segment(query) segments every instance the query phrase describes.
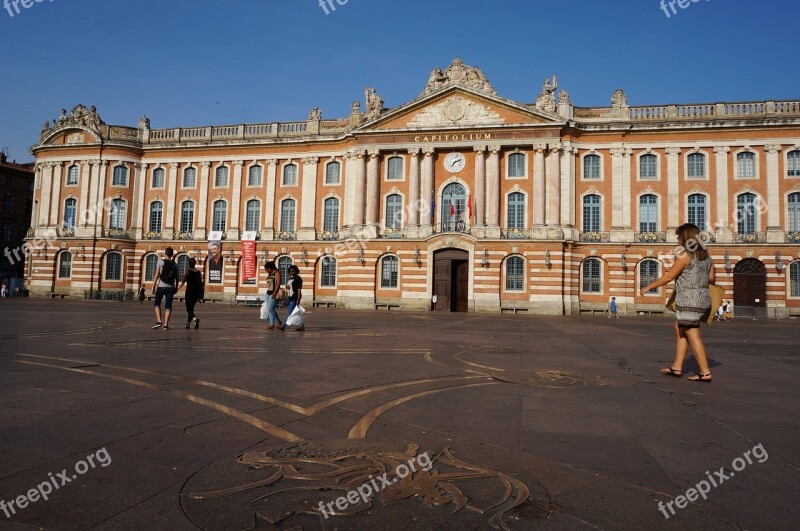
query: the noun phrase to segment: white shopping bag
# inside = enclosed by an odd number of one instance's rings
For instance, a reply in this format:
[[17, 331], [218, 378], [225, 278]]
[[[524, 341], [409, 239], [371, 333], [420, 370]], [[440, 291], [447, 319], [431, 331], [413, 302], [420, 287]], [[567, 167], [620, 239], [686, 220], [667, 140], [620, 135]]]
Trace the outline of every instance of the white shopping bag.
[[303, 320], [303, 315], [306, 311], [300, 306], [296, 306], [294, 310], [291, 315], [287, 318], [286, 322], [286, 326], [292, 326], [301, 327], [304, 325]]
[[267, 303], [266, 301], [262, 304], [260, 312], [260, 319], [263, 320], [267, 320], [268, 318], [268, 314]]

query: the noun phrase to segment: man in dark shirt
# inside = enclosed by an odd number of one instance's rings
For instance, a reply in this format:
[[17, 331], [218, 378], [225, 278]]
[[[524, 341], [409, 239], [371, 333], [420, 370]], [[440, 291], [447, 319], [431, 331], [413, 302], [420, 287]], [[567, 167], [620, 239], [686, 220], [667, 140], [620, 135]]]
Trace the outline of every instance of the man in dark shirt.
[[[289, 277], [286, 284], [288, 307], [287, 321], [297, 306], [299, 306], [302, 298], [302, 289], [303, 281], [299, 274], [299, 268], [292, 264], [288, 269], [288, 273]], [[295, 328], [297, 331], [301, 331], [305, 330], [304, 325], [301, 319], [301, 324]], [[287, 324], [284, 324], [279, 327], [280, 330], [285, 330]]]

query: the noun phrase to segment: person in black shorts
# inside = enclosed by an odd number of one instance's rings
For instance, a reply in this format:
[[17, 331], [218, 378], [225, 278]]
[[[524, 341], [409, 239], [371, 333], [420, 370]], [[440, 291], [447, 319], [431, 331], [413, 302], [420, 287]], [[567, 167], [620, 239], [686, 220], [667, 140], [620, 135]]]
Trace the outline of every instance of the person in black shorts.
[[[302, 298], [302, 292], [303, 280], [299, 274], [299, 268], [292, 264], [288, 269], [288, 273], [289, 277], [286, 284], [288, 304], [288, 309], [287, 320], [294, 310], [299, 305]], [[304, 325], [301, 325], [296, 328], [297, 331], [301, 331], [305, 330]], [[284, 331], [286, 327], [285, 323], [278, 328]]]
[[[165, 258], [158, 260], [153, 287], [153, 292], [155, 296], [154, 309], [155, 307], [156, 322], [152, 328], [157, 329], [162, 327], [168, 331], [173, 298], [176, 291], [178, 276], [178, 270], [177, 265], [173, 259], [174, 251], [170, 246], [165, 249]], [[165, 298], [165, 314], [163, 324], [161, 317], [161, 300]]]
[[185, 301], [187, 313], [187, 321], [185, 325], [187, 329], [194, 323], [194, 328], [198, 330], [200, 322], [194, 312], [195, 305], [204, 297], [204, 288], [202, 276], [202, 272], [196, 269], [196, 258], [189, 258], [188, 263], [188, 268], [181, 284], [178, 288], [178, 292], [186, 284], [186, 294]]

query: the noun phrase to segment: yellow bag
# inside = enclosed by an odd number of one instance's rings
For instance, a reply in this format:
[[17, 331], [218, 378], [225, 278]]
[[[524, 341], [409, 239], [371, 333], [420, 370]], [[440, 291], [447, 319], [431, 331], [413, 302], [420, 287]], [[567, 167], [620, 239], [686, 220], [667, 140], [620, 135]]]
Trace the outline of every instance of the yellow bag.
[[665, 306], [670, 311], [674, 313], [676, 313], [676, 291], [673, 290], [673, 291]]

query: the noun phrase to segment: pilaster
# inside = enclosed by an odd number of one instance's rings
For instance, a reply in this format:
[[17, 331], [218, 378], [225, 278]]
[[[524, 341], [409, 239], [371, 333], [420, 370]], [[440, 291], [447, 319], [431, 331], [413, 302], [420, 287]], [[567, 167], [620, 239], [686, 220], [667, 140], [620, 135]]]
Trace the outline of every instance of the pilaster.
[[785, 234], [780, 224], [781, 203], [780, 190], [779, 159], [779, 154], [781, 150], [781, 145], [777, 144], [770, 144], [765, 146], [766, 158], [766, 176], [768, 209], [767, 214], [767, 227], [766, 234], [768, 243], [785, 243]]
[[731, 243], [733, 239], [728, 211], [729, 205], [729, 185], [728, 158], [730, 151], [730, 147], [725, 146], [723, 147], [715, 147], [714, 151], [716, 159], [716, 196], [715, 198], [717, 210], [716, 243]]
[[234, 167], [233, 178], [233, 183], [231, 205], [230, 226], [226, 232], [228, 239], [238, 241], [240, 237], [241, 227], [241, 202], [242, 180], [244, 160], [237, 160], [232, 162]]
[[[162, 237], [165, 239], [173, 239], [175, 232], [175, 215], [176, 205], [177, 183], [177, 177], [179, 164], [172, 161], [169, 165], [169, 171], [167, 183], [167, 200], [165, 206], [165, 222], [162, 227]], [[136, 194], [136, 189], [134, 188], [133, 193]]]
[[274, 224], [275, 216], [275, 205], [276, 183], [277, 168], [278, 162], [276, 159], [267, 159], [267, 166], [266, 199], [264, 218], [264, 227], [262, 231], [262, 240], [273, 240], [275, 232]]
[[488, 147], [489, 153], [487, 160], [486, 179], [486, 224], [485, 237], [492, 239], [499, 239], [501, 234], [499, 214], [500, 190], [500, 161], [499, 154], [502, 146], [497, 145], [493, 145]]
[[316, 240], [315, 218], [317, 173], [319, 161], [319, 157], [307, 157], [302, 159], [303, 174], [302, 177], [302, 202], [300, 216], [300, 228], [297, 235], [298, 240]]
[[208, 194], [211, 162], [205, 161], [200, 164], [201, 168], [200, 177], [200, 187], [196, 225], [194, 233], [195, 239], [206, 240], [209, 225], [207, 212], [208, 208]]

